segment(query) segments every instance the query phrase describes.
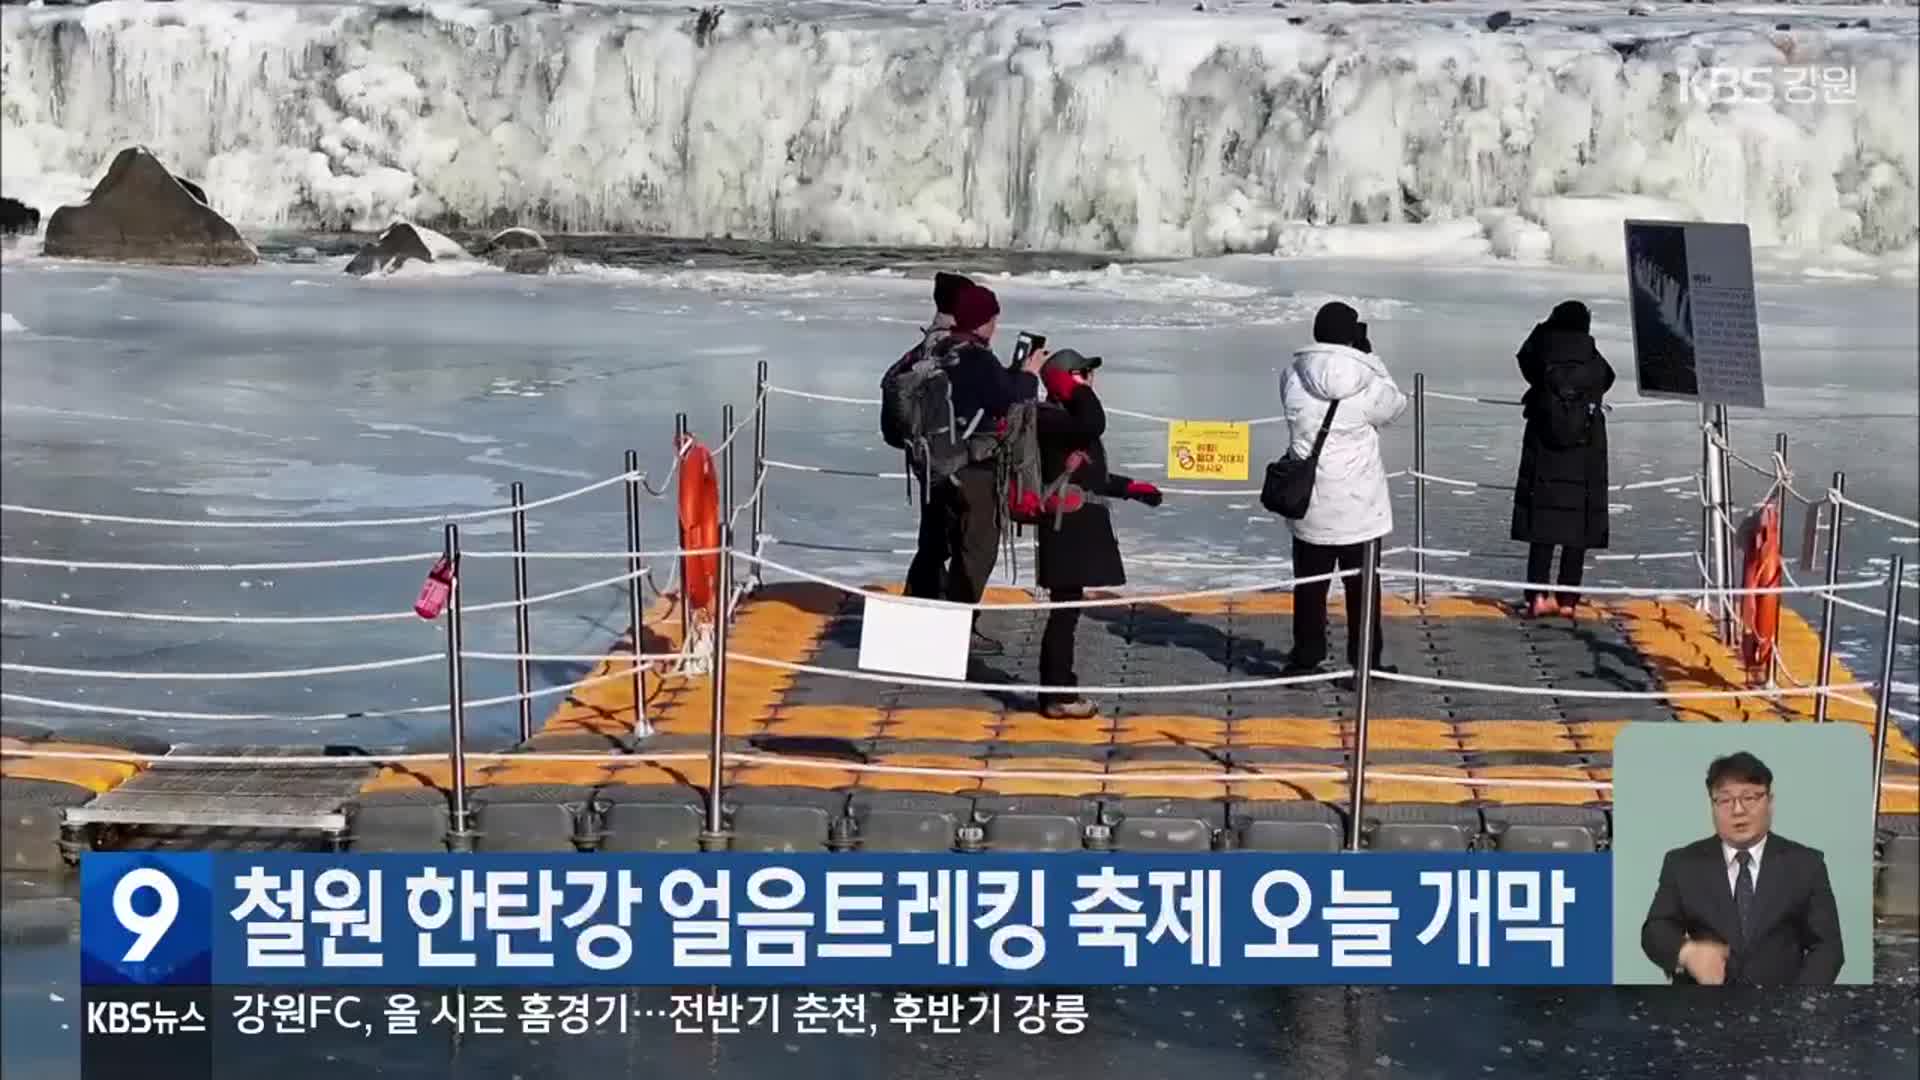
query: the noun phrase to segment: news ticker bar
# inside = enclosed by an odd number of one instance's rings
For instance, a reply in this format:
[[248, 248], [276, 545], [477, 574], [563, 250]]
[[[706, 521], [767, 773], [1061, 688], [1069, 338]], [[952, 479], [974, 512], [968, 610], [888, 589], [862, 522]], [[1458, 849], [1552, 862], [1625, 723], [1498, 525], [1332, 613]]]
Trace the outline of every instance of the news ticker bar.
[[92, 852], [81, 860], [82, 984], [104, 986], [296, 987], [1053, 986], [1221, 984], [1605, 984], [1611, 982], [1611, 871], [1605, 855], [1407, 854], [1293, 855], [1241, 852], [1204, 856], [1080, 852], [1044, 855], [983, 854], [329, 855]]
[[426, 1061], [453, 1048], [511, 1050], [531, 1043], [576, 1051], [610, 1043], [676, 1038], [777, 1038], [790, 1048], [827, 1039], [853, 1044], [913, 1039], [918, 1045], [945, 1038], [1072, 1039], [1094, 1024], [1085, 994], [1044, 989], [904, 990], [724, 989], [630, 990], [596, 987], [540, 989], [354, 988], [272, 990], [171, 986], [85, 987], [82, 1004], [82, 1080], [200, 1080], [217, 1075], [263, 1075], [294, 1060], [382, 1059], [392, 1063], [423, 1055]]

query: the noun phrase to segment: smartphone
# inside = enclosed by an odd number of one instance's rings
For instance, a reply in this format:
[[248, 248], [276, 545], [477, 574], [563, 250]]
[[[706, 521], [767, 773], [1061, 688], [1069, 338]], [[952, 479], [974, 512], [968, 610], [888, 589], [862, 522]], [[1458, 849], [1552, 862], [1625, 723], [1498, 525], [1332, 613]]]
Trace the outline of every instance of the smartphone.
[[1021, 369], [1033, 351], [1043, 348], [1047, 339], [1044, 335], [1021, 331], [1017, 336], [1009, 365], [1012, 370]]

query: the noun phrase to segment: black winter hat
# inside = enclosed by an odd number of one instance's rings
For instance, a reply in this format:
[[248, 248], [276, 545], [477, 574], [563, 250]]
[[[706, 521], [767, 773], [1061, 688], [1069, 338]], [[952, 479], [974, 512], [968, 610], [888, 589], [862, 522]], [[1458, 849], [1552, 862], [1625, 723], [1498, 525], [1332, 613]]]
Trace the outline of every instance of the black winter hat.
[[1590, 332], [1591, 324], [1590, 310], [1581, 302], [1574, 300], [1567, 300], [1555, 306], [1545, 323], [1550, 329], [1584, 333]]
[[933, 294], [937, 313], [954, 315], [954, 304], [961, 291], [974, 284], [964, 276], [947, 272], [937, 272], [935, 276]]
[[1360, 324], [1358, 313], [1350, 306], [1342, 302], [1334, 301], [1321, 306], [1315, 318], [1312, 334], [1316, 342], [1353, 347], [1360, 338]]

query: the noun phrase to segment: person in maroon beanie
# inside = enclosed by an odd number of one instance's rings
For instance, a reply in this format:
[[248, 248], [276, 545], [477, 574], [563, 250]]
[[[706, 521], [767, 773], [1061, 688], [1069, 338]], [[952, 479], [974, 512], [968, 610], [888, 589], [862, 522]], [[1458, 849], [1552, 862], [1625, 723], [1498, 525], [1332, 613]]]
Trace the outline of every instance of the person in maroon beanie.
[[[959, 285], [952, 296], [952, 325], [946, 336], [930, 345], [931, 353], [947, 368], [954, 416], [974, 433], [969, 440], [969, 463], [931, 488], [923, 514], [919, 548], [907, 574], [906, 592], [910, 596], [979, 604], [997, 560], [1002, 512], [994, 459], [1003, 422], [1015, 404], [1039, 397], [1038, 373], [1048, 354], [1036, 349], [1020, 371], [1009, 370], [990, 349], [1001, 309], [993, 291], [976, 284]], [[971, 644], [973, 655], [999, 655], [1002, 646], [975, 629]]]
[[[1105, 498], [1129, 499], [1157, 508], [1163, 496], [1154, 485], [1111, 472], [1103, 442], [1106, 415], [1093, 385], [1093, 375], [1103, 360], [1064, 348], [1048, 357], [1040, 373], [1050, 401], [1037, 415], [1042, 481], [1050, 487], [1063, 476], [1086, 497], [1076, 509], [1048, 517], [1037, 526], [1036, 580], [1054, 602], [1071, 603], [1084, 599], [1086, 589], [1122, 586], [1127, 578]], [[1075, 635], [1082, 608], [1051, 608], [1043, 634], [1039, 662], [1041, 685], [1065, 688], [1079, 684], [1074, 668]], [[1040, 711], [1049, 718], [1090, 718], [1100, 714], [1096, 706], [1075, 693], [1043, 694]]]
[[[945, 567], [948, 560], [945, 517], [930, 497], [920, 501], [920, 515], [916, 549], [907, 580], [907, 594], [932, 600], [945, 595]], [[955, 304], [962, 289], [973, 287], [973, 282], [962, 275], [942, 271], [936, 273], [933, 290], [935, 313], [933, 320], [923, 331], [922, 339], [904, 353], [883, 375], [882, 387], [897, 374], [906, 370], [939, 345], [953, 332]], [[896, 449], [906, 449], [907, 437], [892, 410], [881, 409], [881, 432], [884, 442]]]

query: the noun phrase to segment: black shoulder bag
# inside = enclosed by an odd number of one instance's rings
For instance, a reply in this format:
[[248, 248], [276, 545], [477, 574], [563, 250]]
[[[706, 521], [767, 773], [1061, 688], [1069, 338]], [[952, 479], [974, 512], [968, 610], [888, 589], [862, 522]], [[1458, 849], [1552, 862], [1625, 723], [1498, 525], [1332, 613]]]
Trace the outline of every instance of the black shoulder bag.
[[1306, 516], [1312, 498], [1319, 457], [1332, 425], [1339, 401], [1329, 402], [1328, 410], [1308, 456], [1303, 458], [1295, 455], [1291, 448], [1282, 458], [1268, 464], [1260, 497], [1263, 506], [1271, 512], [1290, 520], [1299, 520]]

